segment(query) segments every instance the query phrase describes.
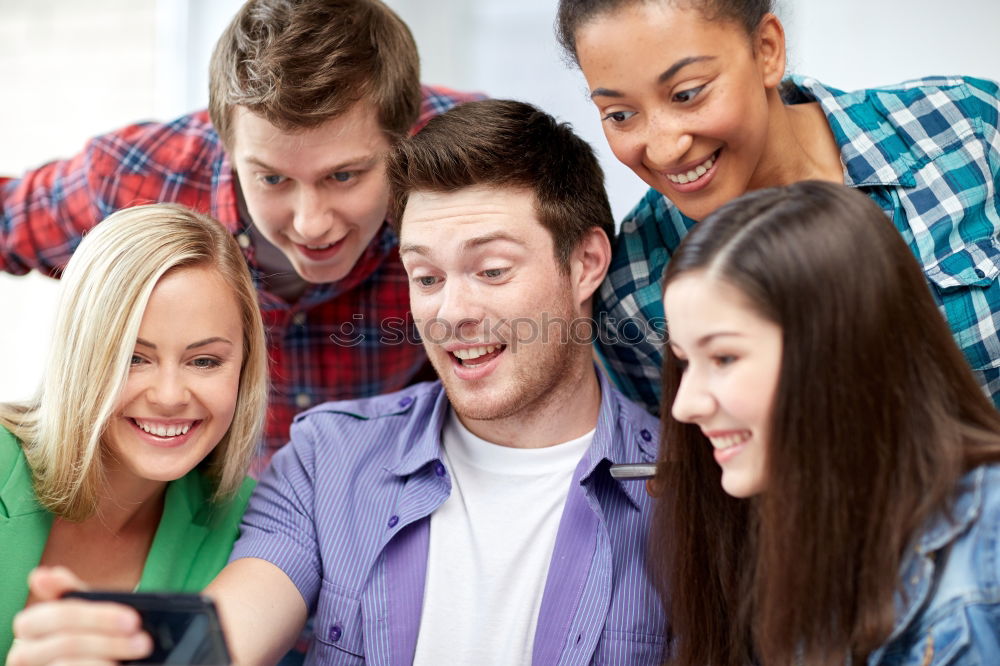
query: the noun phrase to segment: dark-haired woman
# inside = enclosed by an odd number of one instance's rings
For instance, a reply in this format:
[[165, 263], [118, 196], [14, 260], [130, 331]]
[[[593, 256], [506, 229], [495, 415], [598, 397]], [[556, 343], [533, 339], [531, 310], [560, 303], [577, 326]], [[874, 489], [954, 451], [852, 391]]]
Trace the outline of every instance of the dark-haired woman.
[[672, 666], [725, 666], [807, 664], [931, 665], [1000, 664], [1000, 415], [978, 386], [932, 298], [921, 270], [878, 206], [861, 194], [839, 185], [810, 181], [750, 193], [724, 206], [696, 226], [679, 247], [666, 272], [664, 302], [671, 329], [663, 377], [664, 441], [657, 481], [663, 493], [652, 531], [653, 570], [659, 573], [674, 636]]
[[595, 309], [605, 329], [599, 339], [610, 370], [627, 395], [658, 411], [663, 319], [660, 280], [672, 252], [694, 224], [725, 203], [747, 191], [812, 179], [846, 184], [867, 194], [890, 218], [918, 260], [955, 337], [982, 388], [1000, 405], [1000, 196], [1000, 103], [997, 83], [962, 77], [925, 79], [880, 89], [846, 93], [798, 75], [785, 80], [785, 40], [781, 23], [771, 12], [771, 0], [561, 0], [558, 20], [561, 42], [581, 67], [615, 156], [653, 188], [624, 222], [610, 271]]

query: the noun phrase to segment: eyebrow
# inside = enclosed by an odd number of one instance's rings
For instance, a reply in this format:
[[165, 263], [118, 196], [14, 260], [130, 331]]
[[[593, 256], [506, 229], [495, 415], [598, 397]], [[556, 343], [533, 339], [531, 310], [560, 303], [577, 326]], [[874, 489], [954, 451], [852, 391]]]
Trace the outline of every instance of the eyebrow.
[[[461, 248], [462, 251], [470, 251], [493, 242], [504, 241], [516, 244], [521, 246], [525, 246], [524, 242], [502, 231], [498, 231], [469, 239], [463, 242]], [[400, 246], [399, 254], [402, 255], [410, 252], [425, 256], [429, 255], [431, 251], [428, 246], [416, 244], [408, 243]]]
[[705, 346], [714, 339], [720, 337], [741, 337], [745, 334], [735, 331], [720, 331], [707, 334], [696, 341], [696, 346], [701, 348]]
[[[187, 346], [185, 349], [189, 350], [205, 346], [213, 343], [220, 342], [231, 345], [234, 344], [229, 340], [222, 337], [213, 337], [195, 342]], [[141, 338], [137, 338], [137, 344], [153, 349], [157, 349], [156, 345]]]
[[[352, 158], [322, 169], [321, 173], [334, 173], [340, 171], [350, 170], [350, 168], [365, 167], [370, 165], [375, 162], [377, 156], [373, 154], [369, 154]], [[283, 171], [254, 156], [249, 156], [244, 159], [250, 164], [271, 172], [278, 173]]]
[[[674, 77], [679, 71], [688, 66], [695, 63], [716, 59], [716, 56], [691, 56], [680, 59], [661, 73], [657, 78], [657, 83], [662, 84]], [[590, 95], [592, 99], [596, 97], [610, 97], [617, 98], [624, 97], [624, 93], [612, 89], [602, 88], [595, 88]]]

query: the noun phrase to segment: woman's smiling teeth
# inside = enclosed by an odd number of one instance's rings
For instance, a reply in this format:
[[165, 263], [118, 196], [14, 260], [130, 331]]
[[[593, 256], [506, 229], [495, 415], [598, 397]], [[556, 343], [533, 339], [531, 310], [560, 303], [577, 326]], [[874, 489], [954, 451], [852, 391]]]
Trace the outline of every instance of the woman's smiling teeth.
[[751, 435], [750, 431], [743, 431], [736, 433], [723, 436], [710, 437], [709, 440], [714, 448], [722, 450], [741, 444], [749, 439]]
[[166, 425], [153, 422], [148, 422], [133, 418], [133, 422], [142, 430], [150, 434], [161, 437], [172, 437], [186, 434], [194, 424], [194, 421], [183, 423]]
[[332, 247], [333, 243], [328, 243], [324, 245], [306, 245], [307, 249], [312, 250], [324, 250]]
[[667, 179], [678, 184], [687, 184], [695, 181], [709, 171], [714, 164], [718, 152], [711, 155], [707, 160], [697, 166], [693, 169], [681, 174], [666, 174]]

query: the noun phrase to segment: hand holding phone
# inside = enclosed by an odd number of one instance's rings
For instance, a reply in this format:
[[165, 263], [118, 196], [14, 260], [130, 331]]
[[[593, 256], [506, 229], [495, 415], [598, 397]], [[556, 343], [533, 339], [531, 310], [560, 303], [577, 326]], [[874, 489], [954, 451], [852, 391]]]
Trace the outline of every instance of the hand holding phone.
[[220, 622], [213, 602], [208, 598], [197, 594], [175, 593], [141, 593], [86, 591], [74, 591], [66, 594], [64, 598], [76, 598], [93, 601], [115, 602], [135, 608], [141, 616], [143, 628], [153, 639], [153, 651], [147, 658], [124, 663], [133, 664], [188, 664], [204, 666], [227, 666], [231, 661]]

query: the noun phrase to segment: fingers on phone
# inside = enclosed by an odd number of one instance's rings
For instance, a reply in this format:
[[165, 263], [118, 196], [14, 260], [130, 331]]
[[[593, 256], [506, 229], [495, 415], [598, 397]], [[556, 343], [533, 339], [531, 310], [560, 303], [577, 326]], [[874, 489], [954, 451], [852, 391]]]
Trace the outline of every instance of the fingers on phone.
[[13, 624], [14, 636], [20, 639], [35, 639], [64, 633], [69, 634], [92, 634], [116, 637], [128, 637], [139, 633], [141, 628], [141, 618], [133, 608], [119, 604], [71, 599], [34, 604], [16, 615]]
[[139, 659], [149, 655], [152, 650], [152, 641], [147, 634], [141, 633], [130, 636], [111, 636], [99, 634], [66, 632], [47, 636], [39, 639], [18, 640], [8, 654], [7, 666], [31, 666], [56, 663], [76, 666], [103, 665], [114, 665], [121, 661]]

